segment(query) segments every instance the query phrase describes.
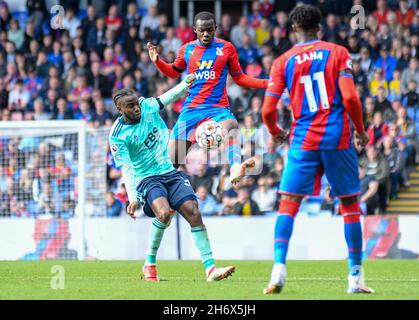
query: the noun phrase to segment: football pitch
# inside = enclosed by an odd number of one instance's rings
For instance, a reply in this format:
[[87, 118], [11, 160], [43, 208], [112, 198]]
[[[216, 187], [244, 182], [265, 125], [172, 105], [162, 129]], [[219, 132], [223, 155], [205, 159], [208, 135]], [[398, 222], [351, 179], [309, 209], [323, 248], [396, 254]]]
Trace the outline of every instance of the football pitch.
[[[419, 260], [371, 260], [365, 262], [367, 285], [375, 289], [376, 293], [368, 295], [346, 295], [346, 261], [288, 261], [287, 266], [288, 280], [281, 294], [272, 296], [263, 295], [262, 290], [269, 280], [272, 261], [219, 261], [218, 266], [235, 265], [236, 271], [232, 277], [219, 282], [206, 283], [204, 273], [200, 261], [158, 261], [158, 270], [161, 281], [157, 283], [151, 283], [140, 280], [140, 272], [142, 261], [47, 261], [43, 262], [7, 261], [0, 261], [0, 299], [135, 299], [158, 300], [225, 300], [296, 299], [363, 299], [400, 299], [404, 300], [419, 299]], [[64, 289], [57, 289], [57, 283], [63, 285]]]

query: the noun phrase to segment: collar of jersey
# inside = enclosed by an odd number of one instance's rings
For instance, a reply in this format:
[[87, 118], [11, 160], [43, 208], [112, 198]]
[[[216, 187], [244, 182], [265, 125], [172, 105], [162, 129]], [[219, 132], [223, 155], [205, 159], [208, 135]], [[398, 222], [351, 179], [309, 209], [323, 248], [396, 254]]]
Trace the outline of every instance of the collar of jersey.
[[318, 39], [314, 40], [312, 40], [307, 42], [303, 42], [295, 44], [295, 45], [299, 45], [297, 46], [302, 45], [312, 44], [315, 43], [320, 42], [320, 40]]
[[206, 46], [201, 43], [199, 39], [196, 40], [197, 45], [204, 47], [208, 47], [207, 48], [211, 46], [215, 43], [216, 43], [216, 38], [215, 36], [209, 46]]

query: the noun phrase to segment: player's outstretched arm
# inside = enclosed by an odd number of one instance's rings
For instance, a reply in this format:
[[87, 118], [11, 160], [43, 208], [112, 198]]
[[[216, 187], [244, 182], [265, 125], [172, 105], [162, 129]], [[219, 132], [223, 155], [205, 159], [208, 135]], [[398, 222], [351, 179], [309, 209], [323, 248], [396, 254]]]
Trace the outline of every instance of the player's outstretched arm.
[[349, 114], [354, 124], [356, 132], [356, 142], [359, 146], [364, 147], [368, 142], [369, 138], [365, 131], [363, 120], [362, 109], [361, 101], [357, 95], [355, 85], [353, 80], [351, 70], [342, 70], [338, 82], [338, 83], [342, 98], [345, 109]]
[[165, 93], [159, 96], [158, 98], [163, 105], [164, 106], [176, 101], [180, 98], [186, 93], [188, 88], [192, 85], [195, 79], [195, 75], [194, 74], [190, 74], [186, 76], [184, 80], [173, 88], [169, 90]]
[[262, 88], [267, 88], [268, 84], [268, 80], [266, 79], [260, 79], [249, 76], [243, 73], [239, 75], [233, 76], [232, 77], [235, 83], [240, 86], [248, 88], [253, 88], [257, 89]]
[[151, 60], [162, 73], [169, 77], [174, 79], [178, 78], [181, 74], [181, 73], [180, 69], [179, 71], [175, 70], [175, 68], [173, 64], [169, 64], [161, 59], [158, 54], [156, 46], [153, 45], [149, 42], [148, 41], [147, 46], [149, 52], [149, 56]]
[[237, 85], [249, 88], [268, 88], [268, 79], [258, 79], [244, 74], [239, 62], [237, 50], [235, 48], [231, 43], [227, 42], [226, 47], [227, 52], [228, 56], [228, 70], [234, 81]]

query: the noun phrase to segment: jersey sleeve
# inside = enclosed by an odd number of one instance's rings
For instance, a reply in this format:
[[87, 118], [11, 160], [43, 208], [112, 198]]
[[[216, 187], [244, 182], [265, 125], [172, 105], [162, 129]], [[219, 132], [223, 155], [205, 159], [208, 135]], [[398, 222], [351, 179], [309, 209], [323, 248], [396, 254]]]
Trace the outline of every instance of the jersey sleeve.
[[277, 98], [281, 98], [281, 96], [285, 88], [285, 83], [284, 64], [282, 60], [283, 59], [279, 59], [274, 62], [271, 69], [268, 86], [265, 93], [265, 96], [272, 96]]
[[115, 164], [116, 167], [121, 167], [126, 164], [131, 162], [129, 152], [126, 146], [124, 141], [115, 137], [111, 135], [109, 138], [109, 142], [111, 151]]
[[178, 72], [181, 73], [186, 69], [187, 65], [186, 66], [185, 55], [185, 51], [186, 45], [183, 45], [180, 49], [178, 53], [178, 55], [172, 65], [173, 69]]
[[231, 76], [237, 76], [243, 74], [243, 71], [241, 67], [239, 62], [238, 55], [236, 48], [231, 44], [229, 44], [228, 48], [230, 49], [227, 51], [228, 57], [228, 69]]
[[[352, 62], [351, 57], [348, 50], [347, 49], [343, 47], [339, 47], [338, 54], [338, 69], [339, 73], [344, 75], [347, 73], [343, 72], [342, 74], [342, 71], [350, 69], [351, 71], [352, 69]], [[348, 75], [352, 77], [352, 76], [349, 72]]]
[[154, 97], [150, 97], [150, 98], [140, 100], [140, 105], [141, 109], [145, 111], [145, 113], [155, 113], [160, 111], [163, 107], [163, 105], [159, 99]]

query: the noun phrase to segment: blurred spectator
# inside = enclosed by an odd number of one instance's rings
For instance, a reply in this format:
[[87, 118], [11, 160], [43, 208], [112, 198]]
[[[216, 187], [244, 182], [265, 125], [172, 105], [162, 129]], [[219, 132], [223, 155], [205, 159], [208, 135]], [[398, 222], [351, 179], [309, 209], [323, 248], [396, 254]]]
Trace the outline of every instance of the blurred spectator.
[[81, 75], [79, 75], [76, 79], [76, 85], [73, 90], [72, 90], [68, 96], [68, 100], [73, 104], [73, 110], [78, 110], [81, 102], [87, 102], [91, 97], [92, 91], [92, 87], [88, 86], [87, 81], [85, 76]]
[[47, 120], [51, 119], [51, 115], [50, 113], [45, 111], [44, 107], [44, 103], [42, 99], [43, 98], [37, 98], [34, 102], [34, 111], [32, 116], [33, 120]]
[[[155, 42], [160, 43], [165, 37], [167, 33], [168, 29], [168, 19], [166, 14], [163, 13], [159, 15], [159, 23], [158, 27], [154, 30], [151, 30]], [[174, 32], [172, 33], [173, 37], [174, 37]]]
[[379, 152], [377, 148], [373, 146], [367, 146], [366, 151], [366, 156], [360, 159], [360, 166], [365, 170], [366, 176], [372, 176], [379, 184], [378, 191], [379, 201], [379, 205], [381, 213], [385, 213], [387, 205], [388, 187], [387, 187], [390, 171], [388, 163], [385, 157], [380, 156]]
[[17, 111], [21, 112], [25, 111], [30, 100], [30, 95], [29, 91], [24, 88], [23, 81], [22, 79], [18, 79], [15, 84], [13, 90], [10, 91], [8, 105], [9, 110], [13, 111]]
[[9, 9], [7, 2], [3, 1], [0, 4], [0, 31], [6, 31], [8, 28], [10, 24], [11, 18], [12, 20], [12, 15], [10, 14]]
[[255, 42], [260, 46], [261, 46], [267, 42], [270, 38], [271, 27], [270, 24], [269, 20], [266, 18], [262, 18], [259, 26], [256, 28], [255, 33]]
[[91, 122], [92, 121], [95, 127], [100, 128], [98, 127], [106, 126], [111, 127], [113, 123], [113, 118], [111, 113], [105, 109], [105, 105], [103, 99], [98, 99], [100, 100], [95, 100], [94, 103], [95, 109], [92, 118]]
[[402, 172], [404, 168], [405, 164], [405, 160], [402, 153], [399, 149], [397, 144], [394, 140], [394, 138], [390, 136], [385, 136], [383, 143], [383, 153], [386, 158], [389, 165], [391, 186], [390, 190], [390, 194], [389, 196], [391, 200], [396, 198], [399, 186], [401, 185], [403, 181], [402, 176]]
[[273, 52], [275, 56], [276, 57], [277, 57], [285, 52], [292, 47], [291, 41], [286, 37], [286, 33], [279, 27], [277, 26], [273, 28], [271, 39], [266, 43], [269, 45], [273, 48]]
[[387, 45], [382, 45], [380, 49], [380, 55], [378, 59], [377, 59], [375, 63], [375, 67], [381, 71], [381, 75], [383, 79], [384, 79], [388, 82], [392, 80], [394, 69], [395, 71], [397, 61], [396, 60], [393, 56], [389, 55], [389, 49]]
[[410, 27], [413, 21], [415, 14], [414, 10], [410, 9], [408, 0], [400, 0], [399, 3], [399, 8], [396, 12], [398, 23], [399, 23], [404, 27]]
[[261, 0], [260, 7], [261, 12], [263, 17], [269, 17], [273, 11], [273, 5], [271, 1], [272, 0]]
[[361, 190], [360, 197], [361, 206], [365, 206], [366, 212], [367, 215], [371, 215], [375, 214], [379, 206], [378, 189], [379, 184], [373, 175], [366, 176], [364, 167], [359, 167], [360, 189]]
[[387, 18], [388, 14], [392, 11], [387, 8], [387, 4], [386, 0], [377, 0], [376, 6], [377, 4], [377, 10], [373, 12], [373, 16], [376, 18], [379, 25], [387, 23]]
[[267, 181], [265, 177], [260, 177], [257, 182], [258, 188], [252, 192], [251, 198], [257, 205], [262, 215], [272, 211], [276, 210], [277, 200], [277, 193], [275, 188], [269, 188]]
[[353, 75], [355, 84], [359, 84], [363, 87], [364, 91], [368, 89], [368, 77], [363, 70], [362, 71], [361, 65], [359, 60], [353, 60]]
[[82, 19], [81, 24], [82, 29], [83, 27], [84, 33], [84, 38], [85, 42], [87, 40], [87, 36], [92, 29], [94, 29], [96, 22], [97, 17], [97, 13], [95, 7], [91, 4], [87, 6], [86, 11], [86, 16]]
[[74, 115], [71, 109], [68, 108], [68, 104], [66, 99], [62, 97], [58, 99], [56, 105], [57, 105], [57, 109], [53, 114], [51, 119], [56, 120], [70, 120], [74, 118]]
[[[413, 80], [418, 84], [419, 82], [419, 67], [418, 58], [416, 57], [412, 57], [409, 62], [409, 67], [403, 71], [401, 78], [401, 90], [403, 94], [405, 94], [409, 91], [408, 86], [409, 86], [409, 82]], [[419, 88], [416, 88], [416, 93], [419, 93]]]
[[397, 57], [397, 62], [396, 67], [397, 69], [402, 71], [403, 72], [409, 66], [409, 62], [412, 56], [411, 52], [411, 48], [409, 44], [407, 43], [403, 43], [403, 45], [401, 51]]
[[368, 145], [376, 145], [381, 143], [382, 142], [382, 138], [388, 134], [388, 126], [384, 121], [382, 113], [379, 111], [375, 111], [374, 114], [372, 123], [369, 128], [368, 127], [367, 133], [370, 139], [368, 143]]
[[110, 6], [108, 10], [108, 14], [105, 19], [105, 24], [107, 28], [107, 30], [111, 30], [115, 32], [115, 33], [119, 35], [120, 30], [122, 26], [123, 20], [119, 15], [118, 10], [118, 6], [114, 4]]
[[243, 39], [245, 34], [249, 35], [250, 36], [250, 40], [253, 41], [255, 37], [255, 33], [254, 29], [249, 25], [248, 17], [243, 16], [241, 18], [240, 16], [239, 24], [235, 26], [232, 28], [230, 37], [231, 41], [236, 47], [236, 48], [240, 48], [243, 47]]
[[378, 70], [375, 70], [373, 74], [373, 78], [370, 82], [369, 89], [372, 97], [373, 95], [374, 97], [378, 95], [378, 90], [380, 87], [384, 89], [387, 95], [388, 85], [387, 81], [382, 77], [382, 75], [381, 70], [377, 69]]
[[13, 42], [14, 43], [17, 50], [21, 50], [24, 44], [24, 31], [20, 28], [19, 21], [15, 19], [11, 19], [10, 22], [10, 28], [7, 33], [7, 36], [8, 40]]
[[198, 186], [205, 186], [208, 190], [212, 190], [212, 186], [213, 182], [212, 178], [207, 173], [207, 165], [205, 164], [199, 164], [197, 167], [197, 171], [195, 175], [192, 176], [190, 180], [192, 186], [194, 190], [196, 190]]
[[384, 88], [380, 87], [379, 87], [377, 91], [377, 95], [376, 98], [374, 111], [377, 112], [381, 112], [384, 117], [386, 117], [386, 113], [388, 112], [392, 112], [391, 104], [390, 103], [387, 98], [387, 94]]
[[366, 74], [367, 74], [371, 71], [373, 64], [373, 62], [370, 56], [370, 52], [368, 48], [366, 47], [362, 47], [360, 51], [360, 63], [362, 71]]
[[140, 38], [145, 38], [144, 30], [147, 26], [152, 31], [158, 28], [159, 24], [159, 17], [157, 16], [158, 12], [157, 10], [157, 6], [153, 5], [152, 5], [148, 8], [148, 12], [146, 16], [142, 18], [139, 31]]
[[109, 217], [119, 217], [121, 214], [123, 207], [121, 201], [115, 198], [115, 194], [112, 192], [107, 192], [106, 197], [106, 216]]
[[0, 78], [0, 112], [7, 108], [8, 106], [9, 97], [9, 93], [5, 86], [5, 83], [3, 78]]
[[249, 22], [252, 27], [252, 28], [256, 29], [260, 26], [263, 16], [262, 14], [260, 2], [258, 0], [254, 0], [252, 3], [251, 8], [251, 12], [249, 16], [248, 17]]
[[250, 198], [249, 191], [246, 187], [240, 187], [238, 191], [237, 192], [237, 201], [234, 205], [232, 210], [233, 214], [241, 216], [252, 216], [261, 215], [261, 213], [258, 206], [256, 202]]
[[251, 143], [255, 143], [256, 141], [256, 137], [257, 129], [255, 125], [253, 116], [250, 112], [244, 117], [244, 121], [242, 126], [240, 126], [240, 132], [242, 140], [243, 145], [249, 142]]
[[389, 87], [389, 92], [388, 99], [390, 102], [396, 100], [396, 99], [399, 100], [401, 99], [401, 77], [400, 70], [395, 69], [393, 73], [393, 78], [390, 82]]
[[[223, 14], [221, 18], [221, 21], [219, 27], [218, 25], [217, 31], [218, 35], [217, 36], [227, 41], [231, 41], [230, 37], [232, 26], [231, 19], [230, 15], [226, 14]], [[180, 39], [179, 35], [178, 36]]]
[[369, 128], [373, 121], [373, 119], [375, 111], [375, 105], [374, 101], [372, 97], [366, 97], [365, 100], [365, 106], [363, 114], [364, 116], [364, 124], [365, 128]]
[[161, 44], [163, 48], [163, 55], [167, 55], [169, 51], [172, 51], [176, 53], [178, 52], [182, 45], [182, 44], [181, 40], [176, 37], [175, 34], [174, 28], [171, 27], [167, 29], [167, 30], [165, 38], [161, 41]]
[[89, 123], [89, 124], [93, 121], [94, 117], [93, 113], [91, 110], [90, 104], [88, 101], [84, 100], [79, 103], [78, 108], [75, 112], [74, 117], [75, 120], [83, 120]]
[[216, 200], [209, 192], [206, 186], [202, 185], [198, 186], [197, 189], [196, 194], [197, 192], [199, 210], [203, 216], [212, 216], [217, 215], [219, 206]]
[[398, 125], [400, 135], [407, 139], [406, 147], [408, 151], [409, 157], [409, 164], [415, 164], [416, 152], [418, 151], [417, 140], [415, 125], [412, 120], [407, 117], [407, 110], [403, 108], [400, 108], [397, 113], [397, 117], [396, 121], [397, 127]]
[[105, 46], [105, 35], [106, 27], [105, 23], [104, 18], [99, 17], [96, 21], [95, 26], [90, 29], [87, 33], [87, 46], [89, 50], [95, 49], [99, 51], [102, 51]]
[[259, 57], [259, 55], [258, 51], [254, 45], [253, 47], [252, 39], [249, 34], [243, 34], [242, 41], [242, 46], [238, 48], [238, 52], [240, 64], [242, 65], [242, 68], [246, 68], [247, 64], [253, 63], [257, 61]]
[[66, 8], [65, 12], [65, 16], [63, 20], [63, 24], [64, 28], [68, 30], [71, 38], [72, 38], [76, 37], [77, 33], [77, 28], [80, 24], [80, 20], [75, 16], [75, 13], [73, 9], [71, 8]]
[[134, 72], [134, 87], [137, 92], [142, 96], [144, 97], [148, 97], [149, 96], [148, 91], [148, 83], [147, 79], [143, 77], [143, 73], [141, 69], [140, 68], [136, 68]]
[[[412, 120], [417, 123], [417, 119], [419, 119], [417, 115], [417, 111], [419, 110], [419, 96], [417, 88], [418, 86], [416, 81], [412, 80], [410, 80], [408, 85], [408, 89], [407, 93], [403, 95], [402, 100], [403, 105], [410, 111], [414, 111], [413, 112]], [[410, 110], [410, 108], [413, 108], [413, 110]]]

